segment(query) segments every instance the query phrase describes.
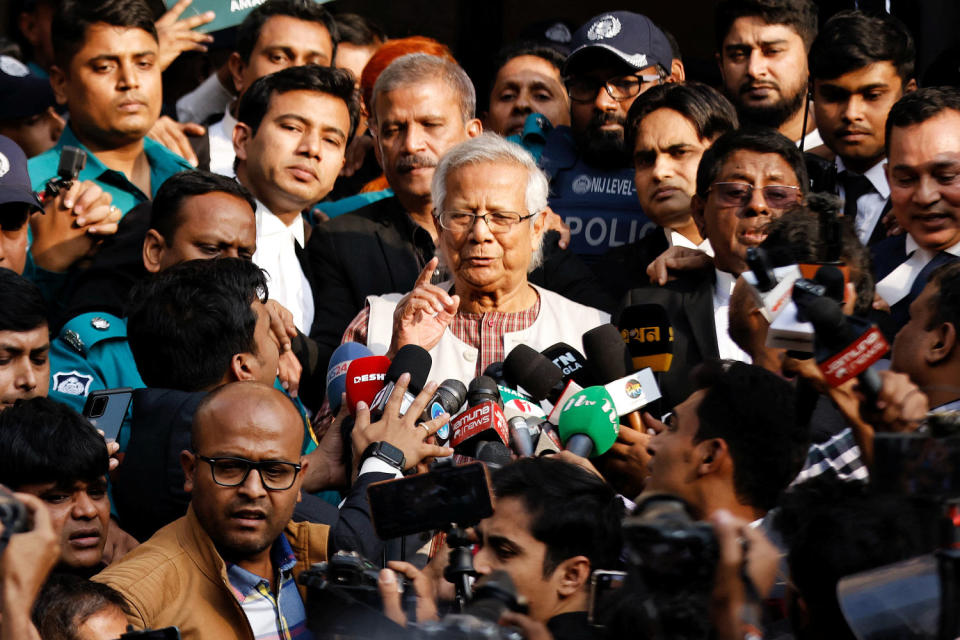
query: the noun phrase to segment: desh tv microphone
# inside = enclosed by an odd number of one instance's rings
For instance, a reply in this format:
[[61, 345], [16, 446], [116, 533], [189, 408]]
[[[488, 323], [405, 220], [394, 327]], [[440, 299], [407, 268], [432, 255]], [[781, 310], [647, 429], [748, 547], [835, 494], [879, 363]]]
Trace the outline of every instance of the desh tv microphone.
[[345, 379], [345, 389], [347, 406], [351, 416], [356, 416], [356, 406], [361, 401], [370, 406], [377, 394], [384, 386], [387, 371], [391, 364], [389, 358], [382, 356], [369, 356], [354, 359], [348, 366]]
[[331, 411], [335, 414], [339, 411], [342, 395], [345, 391], [346, 387], [347, 371], [352, 361], [360, 358], [374, 355], [366, 346], [356, 342], [347, 342], [338, 346], [334, 351], [330, 359], [326, 377], [326, 394]]

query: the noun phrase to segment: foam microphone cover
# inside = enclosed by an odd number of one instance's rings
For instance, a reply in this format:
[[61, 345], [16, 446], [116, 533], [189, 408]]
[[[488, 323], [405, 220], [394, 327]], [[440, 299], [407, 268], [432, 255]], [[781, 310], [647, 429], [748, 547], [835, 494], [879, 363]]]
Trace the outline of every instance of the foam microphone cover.
[[565, 383], [572, 380], [578, 384], [582, 389], [597, 384], [590, 370], [586, 357], [579, 351], [567, 343], [560, 342], [550, 346], [540, 353], [552, 361], [561, 371]]
[[599, 386], [594, 386], [583, 390], [570, 397], [563, 406], [559, 418], [558, 430], [561, 439], [565, 446], [569, 446], [572, 440], [587, 437], [593, 444], [591, 457], [601, 455], [610, 449], [616, 440], [619, 430], [619, 419], [613, 400], [607, 390]]
[[408, 387], [408, 392], [415, 396], [420, 392], [427, 381], [432, 364], [432, 358], [428, 352], [418, 345], [408, 344], [399, 349], [392, 362], [386, 376], [386, 382], [395, 382], [404, 373], [410, 373], [410, 381]]
[[356, 415], [356, 406], [358, 402], [363, 401], [369, 406], [377, 394], [385, 385], [386, 374], [391, 364], [389, 358], [382, 356], [368, 356], [355, 359], [350, 363], [346, 373], [345, 388], [348, 408], [351, 415]]
[[495, 470], [499, 469], [513, 461], [513, 456], [511, 450], [506, 445], [499, 441], [482, 441], [477, 444], [476, 452], [474, 458], [486, 464], [491, 470]]
[[504, 368], [504, 363], [501, 361], [490, 363], [483, 372], [483, 375], [494, 379], [498, 385], [505, 385]]
[[673, 355], [673, 333], [666, 310], [658, 304], [640, 304], [626, 307], [621, 314], [618, 324], [622, 338], [626, 343], [634, 371], [649, 367], [656, 372], [670, 371]]
[[845, 295], [845, 281], [843, 273], [840, 269], [832, 265], [824, 265], [819, 267], [814, 277], [814, 282], [823, 285], [826, 290], [826, 296], [834, 300], [842, 303]]
[[562, 372], [551, 360], [525, 344], [519, 344], [507, 355], [504, 361], [504, 373], [507, 384], [512, 388], [521, 387], [529, 393], [532, 398], [538, 401], [547, 398], [551, 391], [563, 378]]
[[622, 337], [620, 330], [612, 324], [606, 323], [590, 330], [583, 335], [584, 351], [591, 369], [600, 384], [604, 384], [625, 376], [634, 371], [629, 351]]
[[345, 391], [347, 370], [352, 361], [358, 358], [374, 355], [366, 346], [356, 342], [346, 342], [335, 349], [331, 356], [326, 377], [326, 392], [329, 405], [334, 415], [339, 411], [342, 395]]
[[468, 406], [473, 407], [487, 401], [493, 402], [502, 408], [503, 404], [499, 389], [495, 380], [488, 376], [482, 375], [471, 380], [467, 389], [466, 397]]

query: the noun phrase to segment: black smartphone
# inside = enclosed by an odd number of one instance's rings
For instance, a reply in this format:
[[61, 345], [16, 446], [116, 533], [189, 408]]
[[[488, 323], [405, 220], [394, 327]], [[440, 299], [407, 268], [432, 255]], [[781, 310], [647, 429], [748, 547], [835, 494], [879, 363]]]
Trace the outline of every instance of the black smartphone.
[[129, 388], [117, 388], [113, 389], [96, 390], [89, 393], [82, 414], [92, 424], [97, 428], [103, 430], [106, 440], [116, 440], [132, 398], [133, 389]]
[[623, 571], [603, 570], [595, 570], [591, 576], [588, 609], [588, 622], [594, 626], [602, 626], [606, 612], [609, 606], [608, 597], [611, 592], [622, 587], [626, 579], [627, 573]]
[[454, 523], [461, 527], [472, 526], [493, 513], [486, 467], [481, 461], [464, 465], [439, 467], [429, 472], [404, 478], [379, 482], [369, 485], [367, 492], [373, 523], [378, 536], [385, 540], [430, 530], [445, 529]]

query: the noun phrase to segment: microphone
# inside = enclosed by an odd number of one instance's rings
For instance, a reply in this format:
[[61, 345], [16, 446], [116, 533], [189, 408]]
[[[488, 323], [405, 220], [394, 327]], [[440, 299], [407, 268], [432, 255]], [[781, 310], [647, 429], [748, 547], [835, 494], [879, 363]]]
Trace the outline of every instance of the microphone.
[[379, 419], [400, 376], [404, 373], [410, 373], [410, 380], [401, 404], [400, 415], [404, 414], [426, 382], [432, 365], [432, 358], [427, 351], [418, 345], [408, 344], [399, 349], [385, 375], [385, 384], [374, 399], [371, 405], [371, 420], [375, 421]]
[[597, 384], [590, 371], [588, 360], [581, 352], [566, 343], [560, 342], [549, 347], [540, 353], [552, 361], [560, 369], [566, 384], [571, 380], [575, 381], [582, 389]]
[[822, 285], [804, 278], [799, 278], [793, 283], [791, 299], [780, 314], [773, 320], [768, 329], [766, 346], [773, 348], [809, 353], [813, 352], [814, 342], [814, 329], [812, 324], [808, 322], [804, 310], [812, 300], [823, 297], [827, 289]]
[[490, 363], [482, 374], [495, 380], [496, 384], [501, 386], [506, 384], [504, 374], [504, 363], [501, 361]]
[[[444, 413], [453, 416], [464, 403], [467, 395], [467, 390], [463, 383], [455, 379], [448, 379], [442, 382], [421, 415], [420, 421], [425, 422], [433, 419]], [[449, 440], [450, 432], [449, 422], [434, 433], [438, 444], [443, 445]]]
[[348, 366], [345, 381], [345, 389], [348, 409], [352, 416], [356, 416], [356, 406], [358, 402], [363, 401], [369, 406], [380, 390], [384, 387], [386, 373], [390, 366], [390, 361], [387, 357], [373, 355], [354, 359]]
[[838, 302], [828, 297], [820, 297], [807, 302], [804, 310], [816, 333], [816, 360], [828, 383], [835, 387], [855, 377], [859, 380], [860, 386], [869, 403], [873, 405], [882, 385], [881, 378], [871, 366], [888, 352], [889, 346], [879, 329], [864, 319], [844, 315]]
[[633, 373], [632, 358], [619, 330], [613, 324], [605, 324], [594, 328], [584, 334], [583, 341], [587, 357], [599, 381], [611, 397], [617, 415], [626, 416], [631, 428], [643, 432], [643, 426], [637, 409], [659, 398], [661, 394], [649, 367]]
[[513, 456], [510, 450], [506, 445], [499, 441], [482, 441], [477, 444], [476, 450], [474, 458], [482, 462], [492, 470], [497, 470], [513, 461]]
[[591, 457], [601, 455], [610, 449], [616, 440], [619, 430], [619, 422], [616, 408], [610, 395], [603, 387], [593, 386], [578, 392], [565, 403], [559, 416], [559, 433], [566, 449], [583, 457]]
[[536, 440], [540, 434], [539, 425], [545, 421], [546, 417], [543, 411], [538, 405], [518, 399], [513, 399], [504, 404], [504, 415], [507, 421], [510, 437], [510, 443], [516, 453], [522, 457], [528, 457], [534, 454]]
[[538, 402], [546, 399], [554, 402], [562, 391], [563, 375], [560, 369], [547, 357], [537, 352], [526, 344], [519, 344], [505, 357], [503, 369], [505, 380], [508, 386], [512, 388], [520, 388], [527, 392], [531, 398]]
[[666, 310], [658, 304], [641, 304], [629, 306], [623, 310], [618, 325], [622, 341], [626, 343], [631, 360], [631, 366], [635, 371], [649, 367], [656, 372], [669, 372], [673, 357], [673, 333]]
[[755, 289], [762, 301], [761, 312], [768, 322], [772, 323], [789, 305], [794, 282], [802, 276], [801, 269], [795, 264], [771, 269], [769, 257], [765, 249], [761, 247], [750, 247], [747, 251], [746, 261], [751, 270], [743, 273], [745, 281]]
[[348, 342], [338, 346], [333, 352], [330, 359], [326, 379], [326, 394], [331, 411], [336, 414], [340, 408], [342, 394], [345, 392], [347, 371], [352, 361], [358, 358], [372, 356], [373, 354], [366, 346], [356, 342]]
[[494, 379], [486, 375], [482, 375], [472, 379], [466, 392], [466, 396], [467, 402], [470, 407], [476, 406], [487, 401], [494, 402], [502, 409], [503, 403], [498, 385]]
[[498, 404], [491, 400], [486, 400], [468, 408], [452, 421], [450, 426], [451, 432], [449, 446], [453, 447], [458, 454], [474, 457], [479, 443], [486, 441], [498, 441], [506, 446], [510, 440], [509, 429], [503, 414]]

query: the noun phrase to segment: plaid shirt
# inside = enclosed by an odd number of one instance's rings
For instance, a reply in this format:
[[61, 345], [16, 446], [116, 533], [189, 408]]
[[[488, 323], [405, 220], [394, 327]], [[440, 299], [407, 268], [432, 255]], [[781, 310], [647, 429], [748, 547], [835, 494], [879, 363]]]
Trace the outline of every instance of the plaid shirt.
[[868, 470], [862, 460], [860, 450], [850, 428], [846, 428], [824, 443], [811, 445], [804, 466], [792, 483], [794, 485], [818, 476], [828, 471], [833, 471], [841, 480], [854, 480], [867, 481], [869, 477]]
[[272, 592], [268, 581], [232, 563], [227, 563], [227, 576], [234, 595], [242, 607], [256, 640], [312, 640], [313, 636], [306, 626], [306, 611], [292, 574], [296, 561], [293, 551], [285, 536], [281, 533], [271, 550], [272, 561], [277, 570], [276, 582], [281, 587], [276, 595]]
[[[504, 361], [503, 335], [529, 328], [539, 315], [540, 299], [538, 294], [536, 303], [531, 307], [523, 311], [510, 313], [493, 312], [478, 314], [458, 312], [454, 317], [449, 327], [454, 336], [479, 351], [475, 373], [478, 377], [491, 363]], [[358, 342], [366, 345], [369, 322], [369, 305], [357, 315], [347, 328], [343, 336], [342, 342]]]

